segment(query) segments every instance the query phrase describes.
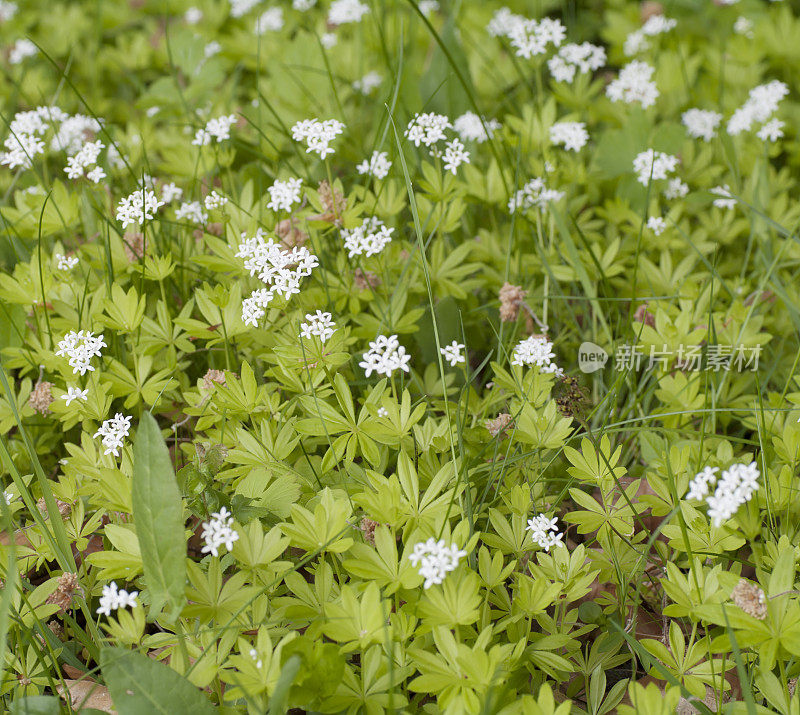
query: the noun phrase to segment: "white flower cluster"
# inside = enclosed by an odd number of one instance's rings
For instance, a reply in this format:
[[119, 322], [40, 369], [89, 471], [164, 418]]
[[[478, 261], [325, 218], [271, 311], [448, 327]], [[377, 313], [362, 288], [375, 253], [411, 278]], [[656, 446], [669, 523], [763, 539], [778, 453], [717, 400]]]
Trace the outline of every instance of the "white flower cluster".
[[683, 197], [688, 193], [689, 189], [688, 185], [676, 176], [668, 181], [667, 187], [664, 191], [664, 196], [668, 199], [674, 199]]
[[259, 16], [256, 21], [254, 31], [256, 35], [261, 35], [267, 32], [276, 32], [281, 30], [284, 24], [282, 7], [271, 7]]
[[178, 221], [187, 220], [192, 223], [199, 225], [205, 224], [208, 219], [208, 215], [203, 209], [203, 205], [198, 201], [182, 202], [179, 208], [176, 209], [175, 216]]
[[118, 204], [116, 212], [116, 219], [122, 223], [122, 227], [125, 228], [129, 225], [135, 223], [141, 225], [147, 220], [152, 220], [160, 206], [164, 205], [164, 201], [159, 200], [155, 193], [147, 188], [138, 189], [128, 196], [123, 198]]
[[180, 200], [183, 195], [183, 189], [177, 186], [174, 182], [161, 185], [161, 198], [164, 204], [169, 204], [176, 200]]
[[67, 166], [64, 169], [69, 179], [75, 179], [84, 176], [84, 172], [94, 165], [94, 168], [89, 170], [85, 175], [94, 183], [98, 183], [105, 175], [104, 171], [98, 166], [96, 166], [97, 160], [101, 151], [105, 146], [100, 140], [85, 142], [78, 152], [68, 158]]
[[0, 165], [7, 165], [9, 169], [13, 169], [19, 166], [26, 168], [32, 168], [33, 159], [36, 155], [44, 153], [44, 142], [33, 134], [13, 134], [5, 139], [4, 144], [5, 150], [0, 157]]
[[247, 325], [257, 326], [266, 313], [265, 309], [276, 293], [287, 299], [292, 295], [300, 292], [300, 282], [303, 277], [307, 277], [318, 264], [317, 258], [305, 248], [296, 246], [289, 251], [271, 239], [265, 240], [265, 235], [262, 229], [258, 229], [255, 237], [248, 238], [242, 233], [243, 242], [239, 244], [239, 249], [236, 256], [244, 259], [244, 266], [251, 276], [257, 276], [267, 287], [258, 289], [242, 302], [242, 320]]
[[[51, 142], [51, 149], [65, 151], [69, 156], [79, 151], [87, 140], [102, 129], [102, 125], [96, 118], [79, 114], [69, 116], [57, 107], [46, 108], [51, 122], [59, 121], [60, 124]], [[111, 154], [109, 149], [109, 159]]]
[[731, 210], [735, 208], [737, 201], [730, 192], [730, 188], [728, 184], [724, 184], [710, 189], [711, 194], [721, 197], [713, 200], [713, 206], [723, 209]]
[[385, 226], [376, 216], [364, 220], [361, 226], [351, 229], [341, 229], [341, 235], [346, 249], [350, 258], [362, 255], [369, 257], [380, 253], [391, 241], [391, 235], [395, 229]]
[[520, 341], [514, 349], [511, 364], [519, 366], [537, 366], [544, 373], [551, 373], [559, 376], [563, 375], [563, 370], [553, 360], [555, 354], [552, 350], [553, 344], [546, 336], [538, 335], [532, 335], [525, 339]]
[[466, 359], [462, 351], [465, 349], [465, 345], [453, 340], [451, 344], [439, 349], [446, 362], [447, 360], [452, 368], [459, 364], [465, 363]]
[[666, 228], [667, 226], [666, 220], [662, 217], [656, 216], [652, 216], [648, 218], [647, 224], [647, 228], [651, 230], [656, 236], [660, 236]]
[[204, 205], [207, 210], [211, 211], [220, 208], [228, 203], [229, 199], [219, 194], [213, 189], [204, 199]]
[[355, 90], [366, 96], [370, 95], [372, 91], [376, 89], [381, 85], [383, 78], [381, 74], [375, 71], [371, 71], [359, 79], [354, 81], [352, 85]]
[[639, 102], [642, 107], [646, 108], [654, 104], [659, 95], [656, 85], [651, 78], [655, 70], [647, 63], [639, 61], [633, 61], [622, 68], [617, 78], [610, 82], [606, 89], [606, 93], [609, 99], [614, 102], [621, 101], [628, 103]]
[[467, 552], [459, 549], [454, 543], [447, 547], [444, 540], [437, 540], [432, 537], [425, 542], [420, 542], [414, 545], [412, 553], [408, 557], [414, 567], [418, 567], [419, 574], [425, 578], [424, 589], [428, 589], [435, 584], [441, 584], [448, 573], [454, 571], [462, 557], [466, 556]]
[[434, 147], [438, 142], [447, 139], [446, 130], [453, 128], [451, 122], [447, 116], [434, 113], [417, 113], [409, 123], [403, 135], [417, 147], [423, 144], [427, 147]]
[[194, 6], [188, 8], [184, 14], [184, 20], [187, 24], [191, 25], [195, 25], [202, 21], [203, 17], [203, 12], [198, 8]]
[[554, 124], [550, 128], [550, 139], [553, 144], [559, 145], [563, 145], [566, 150], [578, 151], [588, 142], [589, 136], [584, 122], [559, 122]]
[[95, 438], [99, 436], [105, 449], [104, 455], [112, 454], [116, 457], [119, 456], [119, 450], [122, 446], [124, 442], [124, 438], [129, 434], [131, 420], [131, 416], [125, 416], [121, 413], [116, 413], [114, 417], [104, 421], [100, 427], [94, 435]]
[[268, 189], [270, 196], [270, 200], [266, 206], [271, 210], [277, 212], [283, 210], [289, 212], [294, 204], [300, 202], [301, 198], [301, 191], [302, 179], [292, 178], [284, 181], [276, 180]]
[[129, 592], [124, 589], [118, 589], [117, 585], [113, 580], [110, 584], [103, 586], [100, 601], [100, 605], [96, 612], [101, 615], [110, 616], [112, 610], [116, 610], [120, 608], [135, 608], [138, 604], [137, 600], [138, 591]]
[[650, 149], [637, 155], [633, 162], [633, 168], [637, 175], [637, 179], [641, 184], [646, 185], [650, 182], [669, 178], [668, 174], [674, 172], [679, 161], [677, 157], [661, 152], [657, 152], [653, 149]]
[[38, 49], [32, 41], [26, 38], [22, 38], [17, 40], [9, 52], [8, 59], [9, 63], [13, 65], [19, 64], [27, 58], [35, 55], [38, 53]]
[[298, 121], [292, 128], [292, 136], [295, 141], [305, 141], [307, 148], [305, 153], [316, 152], [323, 159], [335, 152], [329, 145], [336, 137], [343, 132], [345, 125], [336, 119], [331, 119], [320, 121], [315, 118]]
[[554, 79], [558, 82], [573, 83], [576, 73], [585, 74], [602, 68], [606, 62], [606, 53], [603, 47], [584, 42], [580, 44], [570, 43], [561, 47], [555, 55], [548, 60], [548, 68]]
[[734, 32], [749, 38], [753, 38], [753, 22], [744, 16], [739, 16], [736, 20], [733, 27]]
[[88, 394], [88, 388], [80, 391], [80, 388], [70, 386], [65, 394], [61, 396], [61, 399], [65, 400], [65, 406], [69, 406], [74, 400], [86, 401]]
[[701, 138], [708, 142], [716, 135], [716, 130], [722, 119], [722, 115], [714, 111], [695, 108], [691, 108], [682, 114], [682, 122], [686, 128], [689, 135], [695, 138]]
[[650, 44], [647, 38], [665, 33], [674, 28], [677, 23], [676, 19], [671, 19], [659, 14], [651, 16], [640, 29], [633, 32], [628, 35], [624, 44], [624, 53], [629, 56], [637, 54], [649, 48]]
[[323, 312], [318, 310], [313, 314], [305, 314], [306, 322], [300, 324], [301, 332], [299, 337], [309, 339], [314, 336], [318, 337], [323, 345], [332, 336], [336, 329], [336, 323], [332, 320], [332, 316], [330, 312]]
[[508, 7], [503, 7], [496, 11], [486, 28], [489, 34], [495, 37], [508, 37], [514, 26], [525, 19], [523, 16], [512, 13]]
[[[718, 467], [705, 467], [701, 472], [697, 473], [690, 483], [686, 498], [690, 500], [705, 500], [708, 506], [708, 515], [715, 527], [719, 527], [734, 515], [740, 506], [751, 499], [754, 492], [759, 488], [758, 481], [760, 477], [760, 472], [755, 461], [749, 464], [737, 463], [732, 465], [717, 478]], [[713, 484], [717, 484], [714, 493], [710, 495], [710, 489]]]
[[18, 9], [17, 3], [9, 0], [0, 0], [0, 22], [6, 22], [14, 17]]
[[544, 515], [538, 515], [528, 520], [526, 530], [531, 532], [531, 538], [540, 547], [549, 552], [550, 548], [556, 546], [563, 547], [563, 533], [560, 533], [557, 525], [558, 519], [554, 517], [550, 519]]
[[778, 80], [773, 81], [756, 87], [750, 91], [747, 101], [741, 107], [736, 110], [727, 123], [727, 130], [730, 135], [737, 135], [752, 128], [753, 124], [762, 124], [767, 122], [778, 108], [781, 101], [789, 92], [788, 85]]
[[260, 0], [230, 0], [231, 9], [230, 13], [232, 17], [237, 18], [241, 17], [244, 15], [262, 1]]
[[218, 557], [220, 547], [224, 545], [230, 552], [233, 547], [233, 543], [239, 539], [239, 533], [232, 528], [233, 524], [233, 518], [225, 507], [221, 507], [219, 512], [212, 513], [210, 521], [203, 523], [203, 530], [200, 537], [204, 539], [205, 543], [201, 550], [202, 553], [211, 553], [213, 557]]
[[483, 143], [493, 136], [493, 132], [501, 127], [501, 123], [494, 119], [482, 120], [480, 116], [468, 110], [453, 121], [453, 128], [459, 135], [463, 141], [475, 141], [478, 143]]
[[517, 56], [528, 59], [534, 56], [546, 53], [550, 44], [558, 48], [566, 37], [566, 30], [559, 20], [545, 17], [540, 20], [522, 18], [509, 27], [507, 35], [511, 45], [515, 48]]
[[330, 6], [327, 21], [329, 25], [339, 25], [356, 22], [359, 22], [365, 14], [369, 12], [369, 7], [358, 0], [334, 0]]
[[7, 506], [10, 506], [16, 499], [16, 497], [9, 491], [7, 490], [3, 492], [3, 498], [6, 503]]
[[94, 371], [94, 367], [89, 363], [93, 357], [100, 357], [102, 348], [107, 346], [104, 341], [102, 334], [96, 337], [92, 332], [82, 330], [77, 332], [71, 330], [58, 344], [58, 349], [55, 354], [59, 356], [65, 356], [69, 358], [69, 364], [73, 369], [73, 374], [79, 373], [83, 375], [88, 371]]
[[461, 164], [468, 163], [470, 154], [465, 149], [465, 145], [457, 138], [446, 143], [443, 158], [444, 162], [443, 165], [445, 170], [449, 171], [455, 176], [456, 170]]
[[237, 119], [235, 115], [225, 115], [209, 120], [205, 127], [197, 130], [192, 144], [198, 146], [202, 146], [209, 145], [214, 138], [218, 144], [230, 138], [230, 129], [236, 123]]
[[74, 266], [78, 264], [79, 260], [76, 256], [66, 256], [56, 252], [55, 257], [57, 262], [57, 266], [58, 270], [65, 271], [71, 270]]
[[392, 163], [388, 158], [388, 152], [382, 152], [374, 151], [369, 159], [361, 162], [356, 168], [359, 174], [364, 174], [373, 176], [377, 179], [382, 179], [386, 177], [391, 169]]
[[783, 131], [784, 122], [777, 119], [771, 119], [763, 125], [757, 133], [758, 138], [764, 141], [774, 142], [783, 137], [784, 136]]
[[509, 199], [508, 206], [509, 213], [513, 213], [519, 209], [527, 209], [532, 207], [545, 208], [551, 202], [560, 201], [564, 196], [564, 192], [547, 188], [544, 179], [537, 177], [528, 182]]
[[379, 335], [376, 340], [369, 343], [369, 350], [363, 355], [363, 359], [359, 364], [365, 371], [366, 377], [370, 377], [373, 372], [389, 377], [398, 369], [408, 373], [410, 369], [408, 365], [410, 358], [405, 349], [400, 343], [396, 335], [387, 336]]

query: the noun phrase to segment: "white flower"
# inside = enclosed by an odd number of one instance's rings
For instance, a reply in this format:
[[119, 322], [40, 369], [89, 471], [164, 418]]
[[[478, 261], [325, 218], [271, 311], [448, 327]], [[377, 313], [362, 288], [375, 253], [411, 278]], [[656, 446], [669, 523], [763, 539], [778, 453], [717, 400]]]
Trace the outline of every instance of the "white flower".
[[103, 586], [100, 601], [100, 606], [95, 613], [102, 615], [110, 616], [112, 610], [116, 610], [120, 608], [135, 608], [138, 604], [136, 599], [138, 595], [138, 591], [127, 592], [125, 589], [119, 589], [113, 580], [110, 584]]
[[369, 349], [363, 356], [363, 360], [359, 363], [360, 367], [364, 368], [366, 377], [370, 377], [372, 372], [389, 377], [395, 370], [399, 369], [405, 372], [409, 372], [410, 355], [407, 354], [404, 347], [400, 345], [396, 335], [387, 336], [379, 335], [376, 340], [369, 343]]
[[728, 183], [711, 189], [709, 192], [722, 198], [714, 199], [712, 204], [716, 207], [730, 210], [735, 208], [737, 201], [732, 195]]
[[418, 3], [418, 7], [421, 13], [427, 16], [434, 12], [438, 10], [440, 6], [438, 0], [420, 0]]
[[548, 189], [543, 179], [537, 177], [528, 182], [509, 199], [508, 206], [509, 212], [513, 213], [520, 208], [524, 210], [533, 207], [546, 208], [549, 203], [561, 200], [564, 196], [564, 192], [559, 191], [552, 189]]
[[292, 6], [294, 10], [301, 11], [308, 11], [316, 5], [316, 0], [293, 0]]
[[557, 145], [563, 145], [566, 150], [579, 151], [588, 142], [589, 136], [584, 123], [580, 122], [558, 122], [550, 127], [550, 141]]
[[775, 80], [756, 87], [749, 92], [748, 98], [744, 105], [736, 110], [727, 123], [727, 130], [730, 135], [737, 135], [744, 131], [749, 131], [754, 123], [765, 123], [778, 108], [780, 102], [789, 92], [788, 86], [780, 81]]
[[230, 129], [237, 122], [236, 115], [225, 115], [209, 120], [205, 127], [196, 131], [194, 140], [192, 142], [193, 145], [202, 146], [210, 144], [213, 138], [219, 143], [224, 141], [230, 139]]
[[122, 228], [126, 228], [129, 224], [137, 223], [141, 225], [147, 220], [152, 220], [160, 206], [164, 205], [164, 201], [160, 201], [154, 192], [147, 189], [138, 189], [131, 194], [120, 201], [117, 207], [116, 215], [116, 219], [122, 223]]
[[478, 115], [469, 110], [457, 118], [453, 123], [453, 127], [463, 141], [475, 141], [479, 143], [483, 143], [492, 137], [494, 131], [500, 128], [501, 124], [496, 119], [491, 119], [482, 121]]
[[388, 152], [382, 152], [374, 151], [369, 160], [365, 159], [356, 168], [359, 174], [365, 174], [373, 176], [377, 179], [382, 179], [387, 176], [393, 163], [388, 158]]
[[65, 400], [66, 406], [69, 406], [74, 400], [85, 401], [88, 397], [88, 389], [81, 390], [77, 387], [69, 387], [67, 393], [61, 396], [61, 399]]
[[513, 351], [511, 364], [519, 366], [538, 366], [541, 372], [552, 373], [558, 376], [563, 375], [563, 370], [552, 359], [556, 356], [552, 350], [553, 343], [544, 336], [538, 335], [534, 335], [520, 341]]
[[76, 256], [67, 256], [57, 253], [56, 252], [55, 257], [57, 261], [57, 266], [58, 270], [65, 271], [71, 270], [74, 266], [78, 264], [79, 260]]
[[646, 63], [639, 61], [633, 61], [622, 68], [617, 79], [613, 80], [606, 89], [606, 94], [612, 102], [621, 101], [628, 103], [639, 102], [644, 109], [651, 106], [659, 96], [659, 92], [655, 84], [651, 79], [655, 69]]
[[409, 123], [404, 133], [405, 137], [414, 143], [418, 148], [422, 142], [426, 147], [430, 147], [441, 141], [446, 139], [445, 129], [453, 128], [447, 116], [431, 113], [425, 113], [421, 114], [417, 113]]
[[89, 362], [94, 357], [100, 357], [102, 348], [107, 346], [104, 341], [102, 334], [96, 337], [90, 332], [78, 331], [80, 332], [70, 331], [58, 344], [58, 349], [55, 354], [59, 356], [65, 356], [69, 358], [69, 364], [73, 369], [73, 374], [79, 373], [83, 375], [88, 371], [94, 371], [94, 367]]
[[26, 58], [36, 55], [38, 53], [38, 49], [34, 43], [26, 38], [23, 38], [16, 41], [9, 53], [8, 59], [10, 64], [14, 65], [19, 64]]
[[221, 52], [222, 48], [221, 44], [216, 41], [211, 41], [205, 45], [204, 50], [204, 58], [208, 59], [212, 57]]
[[316, 152], [323, 160], [328, 155], [334, 153], [333, 149], [329, 147], [330, 142], [343, 132], [345, 125], [335, 119], [320, 121], [315, 118], [298, 121], [292, 128], [292, 136], [295, 141], [305, 141], [307, 148], [305, 153]]
[[251, 10], [254, 7], [262, 1], [260, 0], [230, 0], [231, 10], [231, 16], [235, 18], [241, 17]]
[[458, 364], [465, 363], [466, 359], [462, 352], [466, 346], [453, 340], [451, 344], [444, 347], [445, 348], [440, 348], [440, 352], [446, 361], [448, 361], [451, 367], [454, 367]]
[[333, 33], [329, 32], [323, 34], [320, 38], [320, 42], [325, 49], [330, 49], [336, 45], [338, 41], [337, 36]]
[[306, 314], [307, 323], [301, 323], [301, 330], [300, 337], [310, 339], [314, 336], [317, 336], [323, 344], [332, 336], [336, 329], [330, 312], [323, 312], [318, 310], [313, 314]]
[[239, 539], [239, 533], [232, 528], [233, 522], [233, 518], [224, 506], [219, 512], [211, 514], [211, 518], [209, 522], [203, 523], [203, 530], [201, 536], [204, 539], [205, 543], [201, 550], [202, 553], [211, 553], [212, 556], [217, 557], [220, 547], [224, 545], [229, 552], [233, 547], [233, 543]]
[[7, 490], [3, 492], [3, 497], [5, 502], [7, 506], [10, 506], [16, 499], [16, 497], [9, 491]]
[[714, 111], [692, 108], [683, 113], [682, 118], [682, 123], [686, 126], [688, 134], [695, 138], [701, 138], [708, 142], [716, 135], [716, 130], [722, 119], [722, 115]]
[[78, 152], [68, 158], [67, 166], [64, 169], [69, 178], [74, 179], [83, 176], [84, 170], [96, 164], [100, 152], [105, 146], [100, 140], [92, 142], [85, 142]]
[[624, 53], [629, 56], [636, 54], [649, 48], [649, 43], [646, 37], [653, 36], [667, 32], [677, 25], [677, 20], [667, 18], [663, 15], [657, 14], [650, 17], [640, 29], [629, 34], [626, 39], [624, 46]]
[[[708, 506], [708, 515], [714, 527], [719, 527], [734, 515], [740, 506], [751, 499], [754, 492], [759, 488], [758, 481], [760, 477], [760, 472], [754, 461], [748, 465], [737, 463], [732, 465], [719, 476], [714, 494], [705, 498]], [[696, 493], [700, 493], [703, 489], [698, 489]]]
[[170, 183], [162, 185], [161, 190], [161, 197], [164, 204], [170, 204], [175, 200], [179, 200], [183, 194], [183, 189], [179, 188], [174, 182], [170, 182]]
[[244, 266], [251, 276], [257, 275], [266, 287], [258, 289], [242, 302], [242, 320], [247, 325], [257, 326], [266, 313], [266, 307], [273, 299], [276, 293], [286, 299], [299, 292], [301, 279], [310, 275], [312, 271], [318, 264], [317, 258], [304, 247], [295, 246], [291, 250], [287, 250], [271, 239], [265, 240], [265, 233], [259, 228], [255, 236], [248, 239], [244, 233], [236, 256], [244, 259]]
[[268, 208], [276, 212], [282, 210], [287, 211], [291, 211], [293, 205], [300, 202], [301, 198], [301, 191], [302, 179], [293, 178], [285, 181], [276, 180], [268, 189], [271, 201], [267, 205]]
[[191, 202], [183, 202], [176, 211], [175, 214], [177, 220], [187, 220], [198, 225], [205, 224], [208, 219], [208, 214], [203, 209], [202, 205], [197, 201]]
[[103, 169], [99, 166], [95, 166], [95, 167], [88, 171], [86, 175], [87, 179], [91, 181], [96, 184], [100, 182], [106, 175]]
[[204, 199], [204, 205], [207, 210], [214, 210], [220, 208], [228, 203], [228, 198], [220, 195], [213, 189]]
[[496, 11], [487, 26], [487, 30], [490, 35], [497, 37], [508, 37], [516, 25], [524, 21], [525, 17], [512, 13], [507, 7], [503, 7]]
[[104, 421], [100, 427], [94, 435], [95, 438], [99, 436], [102, 438], [102, 443], [105, 448], [104, 455], [112, 454], [116, 457], [119, 456], [119, 450], [122, 446], [124, 442], [124, 438], [128, 435], [132, 418], [129, 416], [123, 416], [122, 413], [116, 413], [114, 417]]
[[276, 32], [281, 30], [284, 24], [282, 7], [272, 7], [267, 10], [256, 20], [255, 31], [255, 35], [261, 35], [269, 31]]
[[426, 589], [435, 584], [441, 584], [448, 573], [454, 571], [460, 559], [468, 554], [465, 550], [461, 550], [454, 544], [447, 548], [444, 540], [437, 541], [432, 537], [425, 542], [420, 542], [414, 545], [412, 553], [408, 557], [414, 567], [418, 567], [419, 574], [425, 578], [424, 587]]
[[191, 25], [195, 25], [202, 21], [203, 17], [202, 11], [198, 8], [193, 6], [193, 7], [188, 8], [184, 14], [184, 20], [187, 24]]
[[357, 91], [366, 96], [372, 93], [372, 91], [380, 86], [383, 80], [382, 75], [376, 71], [371, 71], [359, 79], [353, 82], [353, 88]]
[[735, 22], [733, 28], [735, 33], [740, 34], [751, 39], [753, 36], [753, 22], [744, 16], [739, 16]]
[[4, 22], [13, 18], [18, 10], [18, 6], [16, 2], [13, 2], [4, 0], [0, 0], [0, 22]]
[[651, 180], [655, 181], [668, 178], [668, 174], [674, 172], [678, 163], [678, 158], [674, 156], [648, 149], [648, 150], [637, 155], [633, 162], [633, 168], [637, 175], [638, 181], [646, 186]]
[[784, 122], [777, 119], [772, 119], [763, 125], [757, 134], [758, 138], [764, 141], [774, 142], [783, 137], [784, 136], [783, 131]]
[[546, 52], [549, 44], [558, 47], [566, 36], [566, 30], [559, 20], [545, 17], [538, 21], [531, 19], [521, 18], [510, 26], [507, 33], [511, 45], [515, 48], [517, 56], [527, 59]]
[[342, 229], [340, 235], [344, 241], [344, 245], [350, 258], [361, 255], [370, 256], [380, 253], [391, 241], [391, 235], [395, 229], [387, 227], [376, 216], [364, 220], [361, 226], [351, 229]]
[[720, 469], [717, 467], [706, 466], [702, 471], [696, 474], [689, 484], [689, 490], [685, 497], [688, 500], [703, 500], [709, 493], [711, 485], [715, 484], [717, 478], [716, 474]]
[[548, 68], [555, 81], [572, 83], [577, 72], [584, 74], [601, 69], [606, 63], [606, 53], [603, 47], [585, 42], [581, 44], [570, 43], [559, 48], [558, 53], [548, 60]]
[[689, 189], [688, 185], [679, 178], [675, 177], [668, 181], [667, 187], [664, 191], [664, 196], [668, 199], [674, 199], [682, 197], [688, 193]]
[[647, 228], [649, 229], [657, 236], [661, 235], [667, 226], [666, 221], [663, 217], [652, 216], [648, 218], [647, 224]]
[[445, 170], [450, 171], [454, 176], [456, 173], [456, 169], [463, 163], [469, 164], [469, 152], [466, 151], [464, 144], [458, 138], [446, 143], [443, 157], [444, 161], [443, 165]]
[[369, 12], [369, 7], [358, 0], [334, 0], [330, 6], [327, 21], [329, 25], [338, 25], [355, 22], [359, 22], [365, 14]]
[[378, 418], [379, 417], [386, 417], [388, 416], [388, 412], [384, 407], [380, 407], [377, 411]]
[[31, 168], [33, 164], [33, 159], [36, 155], [44, 153], [44, 142], [35, 135], [26, 133], [16, 132], [5, 139], [4, 144], [6, 151], [0, 157], [0, 164], [7, 165], [9, 169], [13, 169], [19, 166], [26, 168]]
[[[40, 108], [46, 112], [46, 120], [52, 122], [61, 122], [51, 142], [51, 149], [59, 151], [65, 151], [68, 155], [72, 155], [79, 151], [89, 137], [102, 129], [102, 123], [93, 117], [77, 114], [73, 116], [67, 115], [56, 107]], [[110, 160], [113, 155], [110, 148], [108, 154]]]
[[560, 533], [557, 526], [558, 519], [555, 517], [550, 519], [544, 515], [540, 514], [528, 520], [526, 530], [531, 532], [531, 539], [540, 547], [549, 552], [550, 548], [554, 546], [563, 547], [563, 533]]

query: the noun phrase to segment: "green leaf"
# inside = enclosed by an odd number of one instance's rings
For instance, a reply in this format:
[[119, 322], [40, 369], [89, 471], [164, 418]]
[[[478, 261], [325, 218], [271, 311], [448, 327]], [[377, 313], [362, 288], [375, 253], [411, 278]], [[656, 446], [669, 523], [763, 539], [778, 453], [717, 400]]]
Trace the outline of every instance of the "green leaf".
[[11, 702], [9, 708], [9, 715], [59, 715], [61, 708], [59, 699], [54, 697], [44, 696], [30, 696]]
[[292, 685], [302, 664], [300, 656], [296, 655], [292, 655], [287, 660], [283, 666], [270, 702], [269, 715], [282, 715], [287, 712], [288, 706], [288, 699]]
[[180, 611], [185, 600], [186, 552], [183, 523], [183, 508], [180, 494], [168, 451], [156, 421], [149, 412], [145, 412], [140, 421], [133, 449], [133, 473], [132, 496], [133, 513], [143, 564], [144, 579], [150, 592], [152, 603], [151, 614], [155, 617], [167, 603], [170, 607], [169, 617], [174, 619]]
[[209, 714], [216, 711], [199, 689], [171, 668], [142, 654], [115, 647], [102, 648], [100, 658], [101, 670], [112, 697], [113, 703], [119, 715], [142, 715], [188, 713], [195, 715]]

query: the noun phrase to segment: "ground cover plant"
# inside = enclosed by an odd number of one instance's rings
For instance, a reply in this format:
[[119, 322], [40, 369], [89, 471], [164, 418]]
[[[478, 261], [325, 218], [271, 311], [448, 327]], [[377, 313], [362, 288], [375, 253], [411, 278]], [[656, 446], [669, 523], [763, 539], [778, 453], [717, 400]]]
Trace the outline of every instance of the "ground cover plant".
[[672, 2], [507, 2], [311, 0], [1, 0], [0, 150], [0, 703], [10, 713], [106, 712], [379, 713], [800, 713], [800, 632], [798, 466], [800, 431], [797, 136], [800, 17], [790, 2], [679, 0]]

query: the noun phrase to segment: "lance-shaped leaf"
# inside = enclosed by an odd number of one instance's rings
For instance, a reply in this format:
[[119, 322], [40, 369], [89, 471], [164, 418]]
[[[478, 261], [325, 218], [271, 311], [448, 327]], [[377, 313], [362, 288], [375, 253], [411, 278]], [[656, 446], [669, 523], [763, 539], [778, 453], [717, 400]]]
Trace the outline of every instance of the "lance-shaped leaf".
[[146, 411], [140, 420], [133, 448], [133, 475], [132, 496], [133, 512], [143, 565], [144, 579], [150, 593], [153, 618], [157, 615], [165, 605], [169, 606], [168, 616], [174, 620], [185, 602], [186, 560], [182, 502], [168, 450], [155, 419]]

